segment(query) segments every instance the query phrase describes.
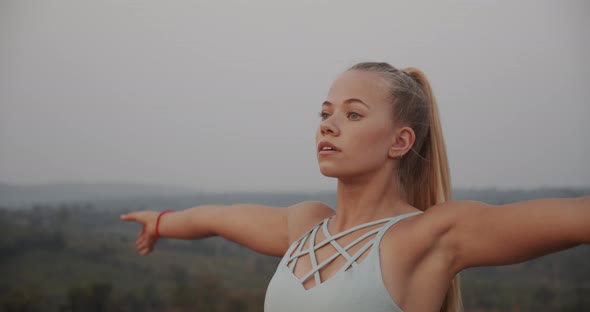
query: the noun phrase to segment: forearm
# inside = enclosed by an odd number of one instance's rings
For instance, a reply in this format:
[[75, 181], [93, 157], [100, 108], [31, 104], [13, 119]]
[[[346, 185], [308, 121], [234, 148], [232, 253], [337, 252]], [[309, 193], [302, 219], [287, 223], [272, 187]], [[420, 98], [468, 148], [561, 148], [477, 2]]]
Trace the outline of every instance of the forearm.
[[160, 237], [180, 239], [200, 239], [218, 235], [212, 225], [219, 223], [219, 219], [223, 217], [223, 213], [230, 206], [216, 205], [202, 205], [166, 214], [161, 217], [158, 229]]
[[287, 218], [289, 209], [264, 206], [252, 204], [235, 204], [233, 205], [206, 205], [190, 208], [180, 211], [163, 215], [160, 220], [159, 231], [161, 237], [184, 239], [199, 239], [214, 236], [219, 236], [261, 253], [271, 255], [282, 255], [288, 247], [288, 223]]

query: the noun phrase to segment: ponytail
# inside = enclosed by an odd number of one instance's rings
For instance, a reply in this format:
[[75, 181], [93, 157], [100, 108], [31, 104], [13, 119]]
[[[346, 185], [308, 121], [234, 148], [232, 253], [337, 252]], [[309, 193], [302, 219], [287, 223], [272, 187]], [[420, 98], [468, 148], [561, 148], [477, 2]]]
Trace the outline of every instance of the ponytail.
[[[406, 195], [410, 203], [412, 203], [420, 209], [425, 210], [432, 206], [452, 199], [452, 193], [448, 161], [437, 104], [426, 76], [419, 69], [411, 67], [404, 69], [404, 72], [411, 76], [420, 86], [424, 92], [429, 109], [430, 126], [425, 138], [421, 151], [423, 156], [428, 161], [418, 161], [416, 165], [423, 168], [416, 170], [424, 174], [420, 177], [416, 177], [419, 183], [410, 183], [406, 184]], [[457, 274], [450, 283], [444, 302], [441, 308], [441, 312], [459, 312], [463, 310], [461, 295], [459, 274]]]

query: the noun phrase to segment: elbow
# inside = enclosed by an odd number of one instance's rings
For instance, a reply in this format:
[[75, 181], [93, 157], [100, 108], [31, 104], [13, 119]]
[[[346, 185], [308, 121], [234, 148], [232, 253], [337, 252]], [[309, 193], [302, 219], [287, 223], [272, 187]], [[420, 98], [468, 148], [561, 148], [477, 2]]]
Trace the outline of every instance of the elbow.
[[580, 214], [580, 218], [574, 217], [579, 223], [579, 227], [578, 225], [579, 232], [575, 241], [576, 245], [583, 244], [590, 244], [590, 194], [585, 196], [579, 197], [575, 199], [578, 203]]

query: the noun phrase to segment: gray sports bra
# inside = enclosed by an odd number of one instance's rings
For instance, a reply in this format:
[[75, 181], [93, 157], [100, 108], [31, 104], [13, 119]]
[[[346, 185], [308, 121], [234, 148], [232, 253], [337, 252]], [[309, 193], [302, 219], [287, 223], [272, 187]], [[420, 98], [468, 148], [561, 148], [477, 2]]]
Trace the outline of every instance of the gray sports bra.
[[[291, 245], [287, 252], [280, 262], [277, 269], [268, 286], [265, 299], [264, 312], [289, 312], [293, 311], [320, 312], [336, 311], [341, 312], [356, 312], [360, 311], [371, 312], [403, 312], [392, 299], [383, 282], [381, 271], [379, 246], [382, 238], [387, 230], [398, 221], [422, 213], [418, 211], [389, 218], [383, 219], [359, 225], [335, 235], [330, 234], [327, 227], [328, 222], [331, 218], [325, 219]], [[320, 275], [320, 270], [339, 257], [346, 259], [346, 263], [340, 268], [338, 272], [326, 280], [322, 281]], [[384, 225], [368, 231], [347, 245], [342, 247], [336, 240], [362, 228], [378, 225]], [[298, 258], [308, 254], [312, 269], [300, 278], [296, 277], [294, 271]], [[333, 255], [320, 263], [317, 262], [316, 251], [329, 243], [336, 251]], [[302, 284], [310, 278], [315, 278], [315, 285], [307, 290]], [[352, 255], [346, 251], [361, 242], [366, 243]], [[316, 233], [321, 230], [326, 238], [320, 242], [316, 242]], [[366, 258], [359, 263], [355, 261], [368, 251]], [[308, 240], [308, 247], [302, 248]]]

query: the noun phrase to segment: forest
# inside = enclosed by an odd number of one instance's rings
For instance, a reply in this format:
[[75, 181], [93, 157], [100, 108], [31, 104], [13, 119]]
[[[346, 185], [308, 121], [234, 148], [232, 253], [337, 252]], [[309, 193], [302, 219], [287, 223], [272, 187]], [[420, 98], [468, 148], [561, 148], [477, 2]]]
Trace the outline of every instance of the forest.
[[[305, 194], [237, 194], [203, 194], [164, 196], [140, 196], [129, 198], [36, 202], [17, 206], [0, 201], [0, 226], [3, 230], [0, 239], [0, 311], [91, 311], [165, 311], [169, 312], [198, 311], [262, 311], [266, 287], [280, 258], [263, 256], [218, 237], [196, 241], [163, 239], [158, 242], [154, 253], [145, 257], [139, 256], [133, 246], [140, 225], [118, 221], [123, 212], [146, 209], [154, 210], [183, 209], [205, 203], [228, 204], [238, 202], [252, 202], [282, 206], [302, 200], [321, 200], [333, 205], [334, 193]], [[508, 266], [471, 268], [461, 273], [463, 298], [466, 311], [590, 311], [590, 245], [582, 245], [571, 249], [522, 263]], [[569, 189], [505, 190], [455, 190], [454, 198], [478, 200], [494, 204], [501, 204], [544, 197], [570, 197], [590, 194], [590, 190]]]

